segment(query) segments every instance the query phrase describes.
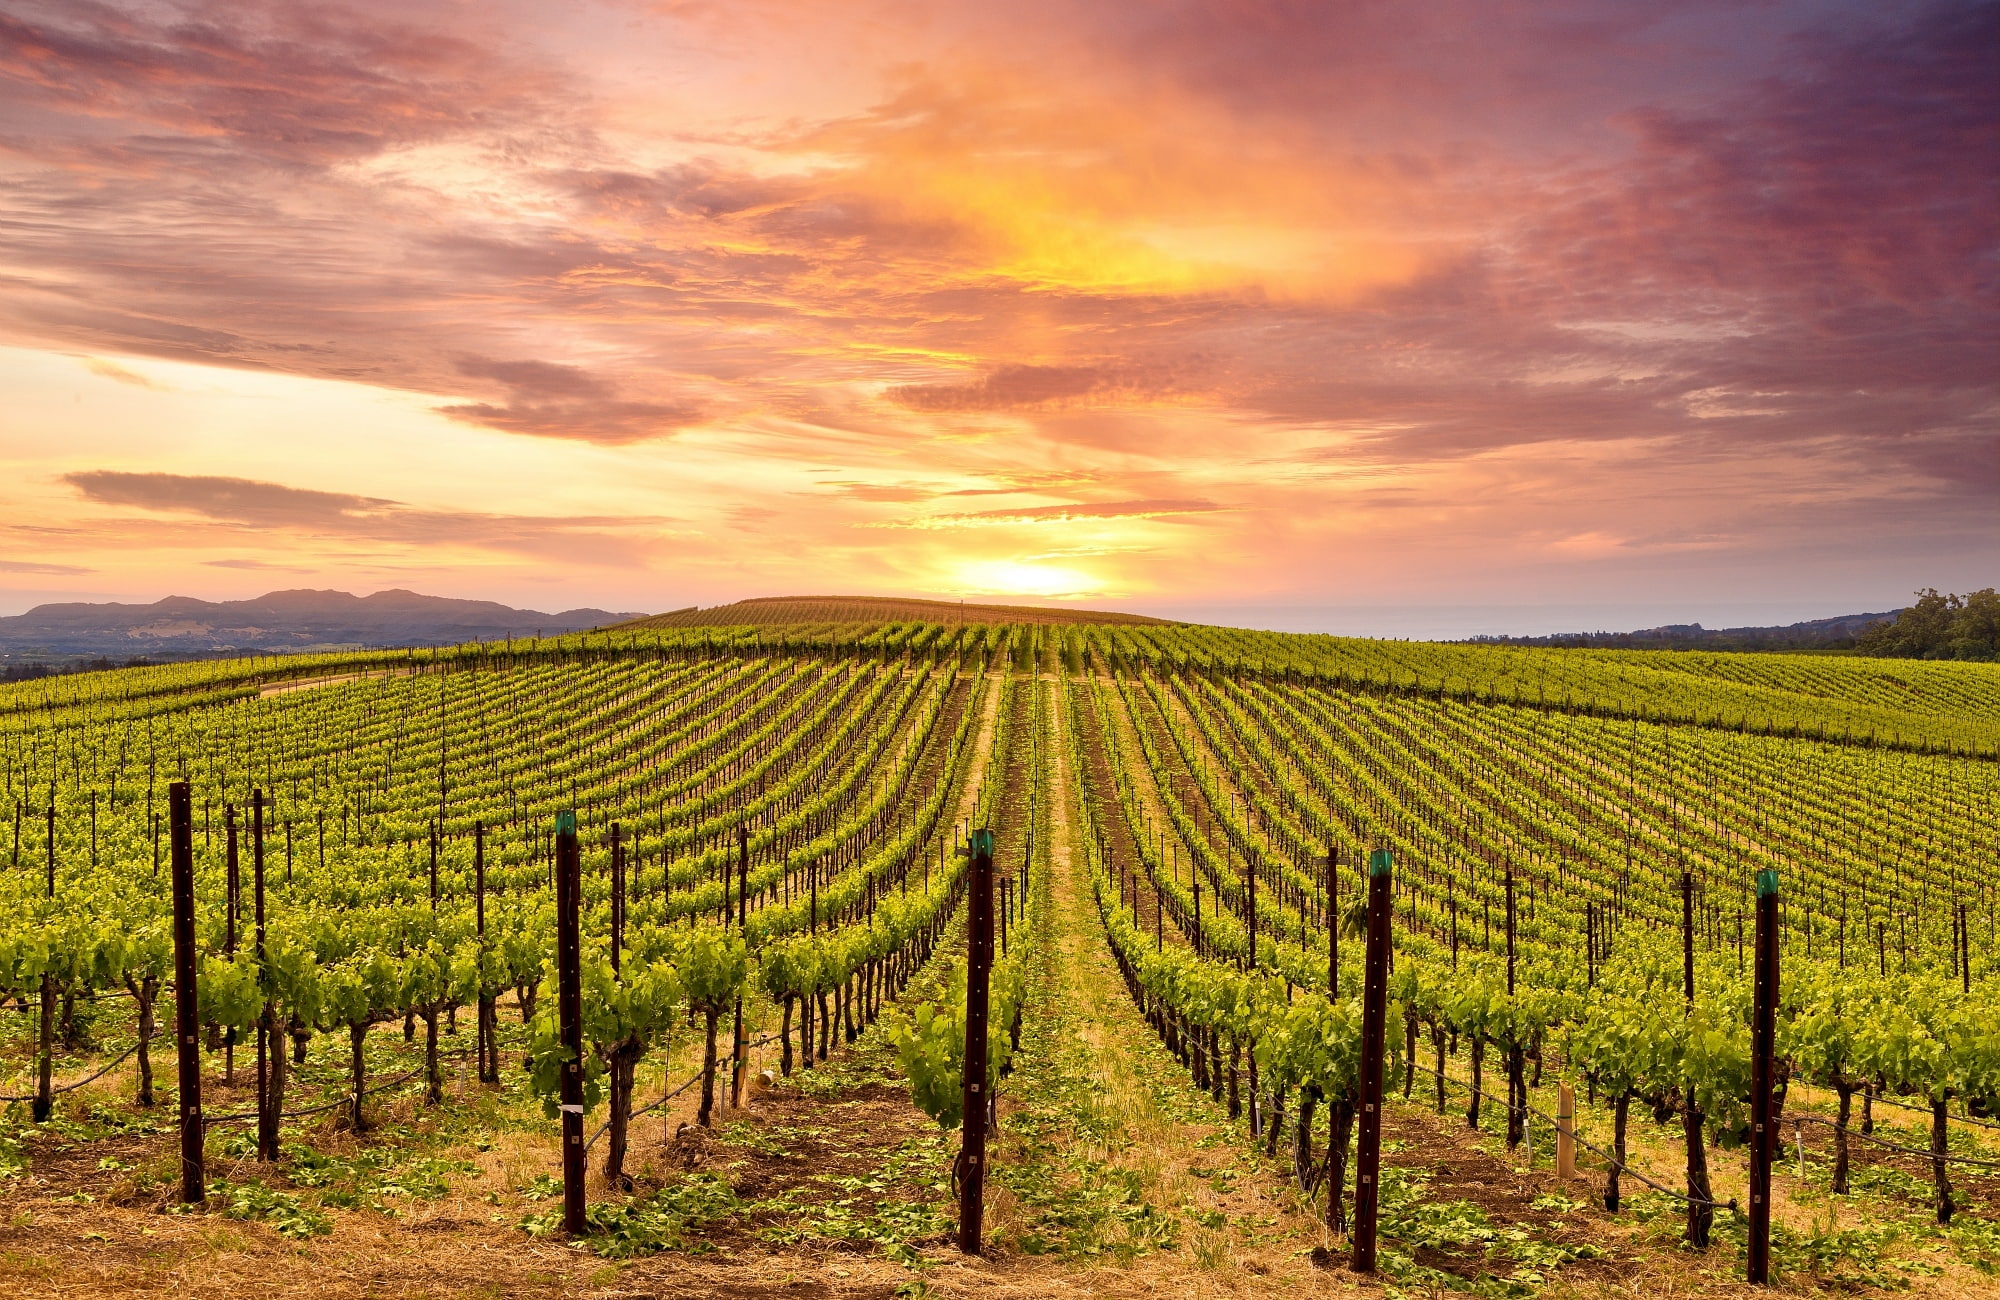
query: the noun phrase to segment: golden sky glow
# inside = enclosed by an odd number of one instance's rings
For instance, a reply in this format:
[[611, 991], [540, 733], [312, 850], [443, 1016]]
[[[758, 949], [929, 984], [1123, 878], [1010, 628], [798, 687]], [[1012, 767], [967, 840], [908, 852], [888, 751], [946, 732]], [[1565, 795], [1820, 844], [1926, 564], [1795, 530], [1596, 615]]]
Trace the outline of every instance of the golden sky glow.
[[1448, 6], [681, 3], [110, 6], [0, 0], [0, 613], [47, 600], [246, 596], [276, 587], [407, 588], [550, 608], [660, 609], [791, 591], [1026, 597], [1197, 615], [1282, 607], [1607, 605], [1691, 618], [1732, 602], [1794, 617], [1890, 607], [1916, 585], [1987, 586], [2000, 551], [1993, 146], [2000, 141], [1993, 6]]

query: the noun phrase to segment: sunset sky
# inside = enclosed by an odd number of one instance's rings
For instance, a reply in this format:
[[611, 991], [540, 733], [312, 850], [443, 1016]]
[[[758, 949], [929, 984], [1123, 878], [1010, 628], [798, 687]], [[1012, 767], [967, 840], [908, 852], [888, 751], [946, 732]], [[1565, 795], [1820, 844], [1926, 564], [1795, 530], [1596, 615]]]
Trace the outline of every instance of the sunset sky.
[[249, 596], [280, 587], [405, 588], [533, 606], [661, 610], [757, 595], [840, 592], [1044, 599], [1267, 625], [1412, 635], [1785, 620], [1895, 607], [1918, 585], [1965, 591], [2000, 580], [2000, 8], [1992, 4], [1406, 3], [689, 0], [207, 4], [0, 0], [0, 614], [48, 600]]

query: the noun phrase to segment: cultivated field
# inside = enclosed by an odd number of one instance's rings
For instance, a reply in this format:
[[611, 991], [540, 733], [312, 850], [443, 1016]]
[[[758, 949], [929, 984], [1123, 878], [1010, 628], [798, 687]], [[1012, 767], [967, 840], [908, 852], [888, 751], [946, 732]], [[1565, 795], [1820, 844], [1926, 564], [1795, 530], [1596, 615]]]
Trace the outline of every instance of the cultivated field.
[[[1782, 1291], [1993, 1294], [2000, 1265], [1999, 668], [1828, 657], [1538, 650], [1362, 641], [824, 599], [715, 624], [700, 610], [588, 635], [431, 651], [298, 656], [80, 675], [0, 688], [0, 753], [12, 821], [0, 938], [0, 1275], [17, 1294], [1107, 1295], [1430, 1294], [1628, 1296], [1744, 1294], [1755, 881], [1773, 871], [1781, 905], [1773, 1271]], [[1003, 947], [994, 976], [995, 1128], [982, 1257], [955, 1249], [956, 1109], [970, 827], [992, 828]], [[1370, 853], [1394, 864], [1378, 1274], [1345, 1269], [1360, 1085], [1362, 910]], [[579, 826], [590, 1231], [561, 1233], [555, 828], [573, 810]], [[169, 785], [189, 784], [201, 1033], [177, 1050]], [[198, 1057], [206, 1121], [205, 1205], [182, 1206], [178, 1061]], [[1554, 1116], [1574, 1093], [1575, 1172], [1557, 1168]]]

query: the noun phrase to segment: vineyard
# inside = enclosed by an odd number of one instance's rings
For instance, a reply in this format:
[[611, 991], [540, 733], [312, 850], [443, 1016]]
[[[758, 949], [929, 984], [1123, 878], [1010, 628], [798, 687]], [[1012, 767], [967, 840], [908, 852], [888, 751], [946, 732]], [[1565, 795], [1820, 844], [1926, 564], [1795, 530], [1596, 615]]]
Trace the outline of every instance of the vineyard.
[[0, 875], [0, 1273], [26, 1295], [163, 1290], [697, 1295], [1062, 1293], [1737, 1294], [1764, 1264], [1779, 1290], [1975, 1295], [2000, 1289], [2000, 669], [1974, 664], [1378, 642], [1154, 623], [1036, 621], [826, 598], [719, 624], [693, 610], [603, 632], [428, 651], [285, 656], [84, 674], [0, 687], [8, 871]]

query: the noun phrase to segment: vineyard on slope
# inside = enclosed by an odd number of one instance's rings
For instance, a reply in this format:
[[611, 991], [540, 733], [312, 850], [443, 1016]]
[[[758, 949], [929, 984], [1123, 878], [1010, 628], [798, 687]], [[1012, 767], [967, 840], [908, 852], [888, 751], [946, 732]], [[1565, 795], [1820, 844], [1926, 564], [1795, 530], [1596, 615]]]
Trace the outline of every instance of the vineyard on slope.
[[[275, 1043], [270, 1111], [334, 1113], [360, 1134], [402, 1086], [434, 1105], [483, 1086], [553, 1108], [563, 1051], [554, 1019], [555, 821], [573, 810], [581, 846], [586, 1102], [605, 1188], [627, 1188], [632, 1121], [692, 1086], [704, 1129], [739, 1111], [766, 1046], [780, 1081], [805, 1077], [885, 1021], [918, 1104], [940, 1125], [955, 1126], [967, 830], [994, 825], [1008, 952], [996, 974], [991, 1076], [1001, 1093], [1026, 1006], [1024, 921], [1051, 887], [1050, 818], [1065, 805], [1118, 969], [1159, 1038], [1261, 1151], [1285, 1154], [1301, 1194], [1339, 1231], [1358, 1092], [1361, 864], [1382, 848], [1396, 861], [1391, 1037], [1395, 1091], [1531, 1151], [1557, 1077], [1584, 1088], [1597, 1200], [1615, 1210], [1640, 1179], [1677, 1196], [1685, 1237], [1704, 1245], [1729, 1210], [1749, 1091], [1748, 933], [1753, 877], [1774, 868], [1784, 888], [1781, 1047], [1793, 1134], [1828, 1148], [1832, 1191], [1845, 1193], [1903, 1107], [1922, 1125], [1908, 1164], [1938, 1222], [1990, 1221], [2000, 1208], [1985, 1125], [2000, 1112], [2000, 854], [1989, 832], [2000, 804], [2000, 672], [1980, 665], [1438, 646], [1142, 624], [838, 621], [866, 610], [828, 607], [762, 626], [663, 625], [436, 651], [299, 656], [87, 674], [0, 688], [0, 758], [8, 816], [0, 988], [34, 1028], [0, 1042], [0, 1055], [35, 1123], [60, 1110], [56, 1076], [109, 1064], [139, 1112], [172, 1096], [153, 1076], [174, 1002], [166, 857], [167, 784], [191, 784], [206, 1060], [225, 1082], [244, 1075], [258, 1033]], [[272, 1126], [259, 1151], [309, 1171], [313, 1154]], [[32, 1164], [25, 1136], [0, 1134], [9, 1163]], [[1989, 1233], [1965, 1257], [2000, 1264]]]

